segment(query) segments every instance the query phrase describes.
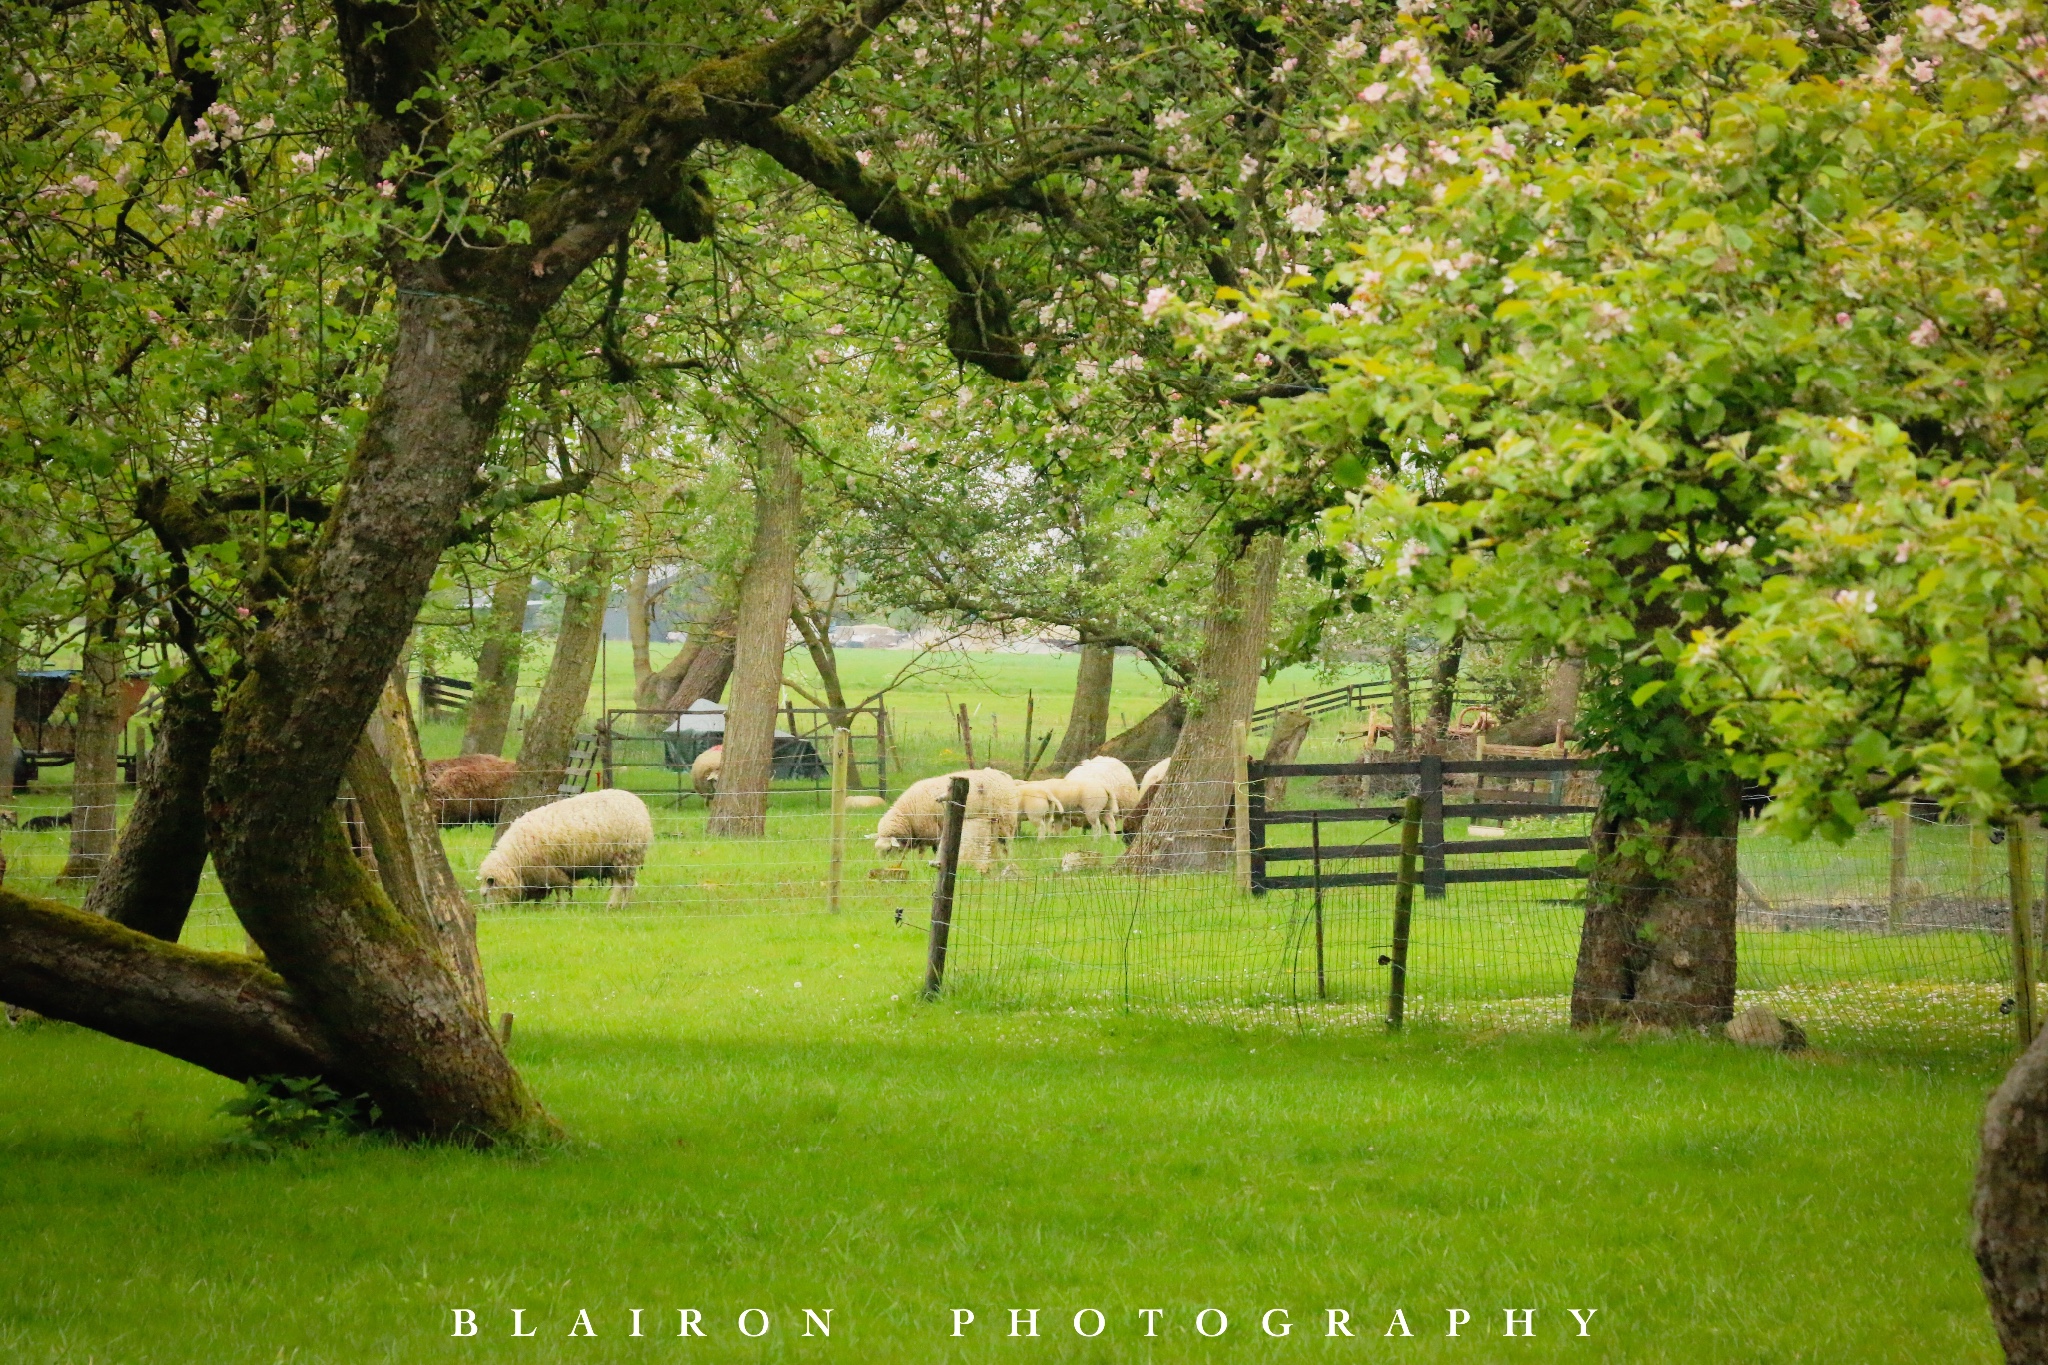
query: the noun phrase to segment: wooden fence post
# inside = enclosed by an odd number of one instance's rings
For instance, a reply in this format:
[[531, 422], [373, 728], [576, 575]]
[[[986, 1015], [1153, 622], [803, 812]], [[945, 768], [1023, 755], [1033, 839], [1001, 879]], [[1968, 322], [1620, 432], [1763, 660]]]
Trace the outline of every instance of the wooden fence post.
[[2035, 1036], [2035, 1011], [2032, 916], [2032, 888], [2029, 870], [2027, 821], [2016, 817], [2007, 824], [2007, 838], [2011, 941], [2014, 979], [2014, 1013], [2018, 1045], [2024, 1052]]
[[841, 910], [849, 768], [850, 730], [844, 727], [834, 728], [832, 739], [831, 804], [828, 891], [828, 912], [836, 914]]
[[1422, 847], [1423, 797], [1409, 797], [1404, 805], [1401, 846], [1396, 883], [1387, 1024], [1390, 1031], [1399, 1031], [1404, 1023], [1407, 963], [1417, 871], [1417, 859]]
[[1445, 872], [1442, 757], [1435, 754], [1426, 754], [1420, 758], [1421, 843], [1423, 862], [1422, 880], [1426, 899], [1442, 899], [1445, 895]]
[[969, 786], [968, 778], [956, 776], [950, 782], [940, 840], [938, 877], [933, 892], [927, 971], [923, 994], [926, 999], [936, 998], [942, 988], [957, 875], [961, 837]]
[[1250, 819], [1249, 746], [1249, 727], [1247, 722], [1239, 721], [1235, 728], [1233, 811], [1234, 819], [1233, 838], [1237, 878], [1240, 890], [1248, 892], [1252, 889], [1252, 843]]
[[1890, 818], [1890, 834], [1889, 887], [1887, 923], [1889, 932], [1900, 933], [1905, 921], [1907, 894], [1907, 877], [1911, 831], [1910, 803], [1904, 801], [1891, 803]]

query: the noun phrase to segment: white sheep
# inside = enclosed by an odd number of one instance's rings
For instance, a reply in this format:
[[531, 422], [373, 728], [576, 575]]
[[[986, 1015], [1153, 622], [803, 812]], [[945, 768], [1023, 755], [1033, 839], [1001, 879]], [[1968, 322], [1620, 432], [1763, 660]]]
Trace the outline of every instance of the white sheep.
[[698, 755], [690, 769], [692, 788], [696, 794], [707, 797], [714, 793], [721, 773], [723, 756], [722, 744], [713, 746]]
[[1043, 787], [1049, 795], [1059, 801], [1067, 818], [1081, 820], [1094, 836], [1109, 836], [1115, 834], [1121, 811], [1120, 805], [1110, 787], [1102, 781], [1100, 771], [1092, 771], [1077, 777], [1050, 779], [1027, 785]]
[[1138, 783], [1127, 765], [1117, 758], [1106, 755], [1095, 755], [1067, 773], [1068, 779], [1084, 779], [1090, 777], [1108, 787], [1115, 799], [1120, 812], [1127, 813], [1135, 808], [1141, 794]]
[[567, 892], [577, 880], [594, 879], [613, 883], [608, 905], [617, 909], [627, 904], [654, 836], [646, 804], [631, 792], [609, 789], [569, 797], [527, 812], [509, 825], [479, 867], [479, 879], [486, 901], [540, 900], [557, 891]]
[[1051, 780], [1018, 783], [1020, 820], [1028, 820], [1035, 826], [1037, 838], [1044, 839], [1056, 826], [1058, 821], [1066, 812], [1066, 806]]
[[1171, 764], [1171, 757], [1159, 761], [1148, 769], [1139, 783], [1139, 796], [1140, 800], [1168, 776]]
[[1007, 856], [1009, 843], [1015, 836], [1019, 818], [1018, 784], [1007, 774], [995, 768], [963, 771], [922, 780], [907, 787], [878, 822], [874, 843], [878, 856], [904, 852], [916, 847], [938, 848], [951, 777], [959, 776], [970, 779], [962, 832], [961, 861], [986, 872], [994, 858]]

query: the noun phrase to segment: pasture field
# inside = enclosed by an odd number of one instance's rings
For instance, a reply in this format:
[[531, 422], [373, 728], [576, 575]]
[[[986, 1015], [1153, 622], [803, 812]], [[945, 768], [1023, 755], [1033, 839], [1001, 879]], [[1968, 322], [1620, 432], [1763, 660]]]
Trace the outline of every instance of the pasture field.
[[[925, 935], [878, 909], [775, 915], [616, 915], [572, 908], [490, 911], [481, 928], [496, 1008], [515, 1012], [514, 1057], [568, 1131], [561, 1144], [523, 1153], [468, 1153], [339, 1140], [268, 1160], [226, 1147], [228, 1083], [84, 1031], [42, 1023], [0, 1033], [0, 1354], [11, 1362], [849, 1360], [1991, 1361], [1996, 1352], [1966, 1246], [1975, 1121], [2007, 1050], [1976, 1023], [1982, 1001], [1924, 996], [1913, 1028], [1885, 1010], [1837, 1029], [1810, 1012], [1820, 1046], [1807, 1056], [1758, 1055], [1699, 1040], [1428, 1023], [1389, 1039], [1367, 1011], [1019, 1009], [914, 1001]], [[704, 1340], [628, 1337], [631, 1308], [670, 1334], [682, 1307], [703, 1311]], [[1535, 1341], [1501, 1339], [1507, 1307], [1537, 1309]], [[1007, 1338], [1008, 1310], [1040, 1308], [1038, 1340]], [[800, 1336], [804, 1308], [834, 1309], [830, 1340]], [[1094, 1307], [1108, 1316], [1100, 1339], [1074, 1336], [1073, 1314]], [[1195, 1336], [1194, 1314], [1213, 1306], [1230, 1320], [1221, 1338]], [[455, 1307], [481, 1313], [477, 1339], [450, 1337]], [[1257, 1315], [1287, 1308], [1291, 1337], [1262, 1336]], [[770, 1334], [742, 1339], [737, 1314], [768, 1310]], [[1329, 1308], [1350, 1311], [1356, 1339], [1325, 1337]], [[1575, 1337], [1568, 1308], [1599, 1308], [1591, 1338]], [[976, 1311], [971, 1336], [949, 1337], [953, 1308]], [[1164, 1308], [1157, 1339], [1142, 1337], [1141, 1308]], [[1444, 1336], [1451, 1308], [1473, 1313], [1459, 1339]], [[1416, 1337], [1383, 1337], [1399, 1308]], [[586, 1308], [598, 1338], [566, 1336]], [[510, 1338], [513, 1307], [537, 1337]]]

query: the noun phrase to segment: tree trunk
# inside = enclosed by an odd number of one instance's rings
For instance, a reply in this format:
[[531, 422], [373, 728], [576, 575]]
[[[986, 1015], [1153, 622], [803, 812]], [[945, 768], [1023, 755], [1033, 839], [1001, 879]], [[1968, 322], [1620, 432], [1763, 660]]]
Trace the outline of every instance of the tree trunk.
[[1973, 1200], [1974, 1250], [2006, 1361], [2016, 1365], [2048, 1365], [2048, 1030], [2042, 1030], [2012, 1067], [1988, 1103], [1981, 1129], [1981, 1146]]
[[14, 779], [17, 756], [14, 723], [16, 708], [19, 661], [19, 628], [11, 625], [0, 630], [0, 804], [10, 803], [14, 794]]
[[[1311, 727], [1312, 719], [1306, 711], [1290, 710], [1281, 713], [1275, 718], [1266, 750], [1261, 761], [1267, 764], [1291, 764], [1295, 761]], [[1285, 800], [1289, 779], [1285, 777], [1266, 778], [1266, 798], [1269, 808], [1278, 808]]]
[[730, 702], [727, 709], [720, 780], [707, 823], [708, 834], [736, 837], [757, 837], [765, 833], [768, 792], [772, 776], [774, 731], [779, 706], [786, 639], [792, 605], [802, 499], [802, 473], [792, 432], [773, 419], [763, 423], [755, 481], [755, 527], [751, 554], [740, 588]]
[[448, 863], [435, 811], [427, 792], [425, 766], [402, 675], [394, 673], [346, 768], [348, 781], [367, 833], [379, 880], [395, 907], [438, 947], [463, 986], [472, 1006], [488, 1019], [488, 999], [476, 939], [475, 915]]
[[383, 387], [370, 407], [347, 483], [302, 575], [294, 602], [251, 648], [249, 670], [230, 699], [209, 782], [210, 843], [217, 872], [243, 924], [300, 1004], [324, 1029], [345, 1066], [399, 1130], [484, 1143], [552, 1126], [506, 1057], [498, 1039], [433, 941], [401, 915], [356, 861], [332, 809], [343, 773], [405, 642], [473, 481], [509, 385], [531, 345], [531, 315], [468, 300], [432, 267], [419, 267], [417, 281], [397, 295], [398, 331]]
[[486, 627], [486, 637], [476, 659], [476, 678], [460, 753], [500, 755], [505, 742], [516, 695], [521, 660], [525, 615], [533, 575], [522, 571], [502, 576], [494, 585]]
[[693, 627], [689, 641], [670, 663], [651, 677], [647, 693], [637, 704], [647, 709], [679, 714], [699, 699], [719, 700], [733, 669], [736, 613], [727, 607], [709, 621]]
[[1106, 743], [1115, 661], [1114, 646], [1084, 641], [1081, 648], [1073, 701], [1066, 729], [1053, 762], [1055, 771], [1064, 773], [1097, 753]]
[[1389, 647], [1390, 698], [1388, 710], [1396, 758], [1407, 758], [1415, 752], [1409, 651], [1406, 631], [1401, 630]]
[[1583, 664], [1577, 659], [1561, 658], [1555, 662], [1547, 679], [1543, 699], [1539, 705], [1489, 736], [1489, 742], [1518, 745], [1541, 745], [1555, 742], [1561, 722], [1566, 739], [1573, 737], [1583, 673]]
[[1285, 544], [1281, 537], [1268, 535], [1255, 539], [1219, 568], [1185, 723], [1173, 752], [1171, 769], [1155, 795], [1143, 829], [1122, 860], [1130, 869], [1143, 872], [1213, 871], [1228, 868], [1234, 849], [1228, 823], [1234, 800], [1240, 724], [1248, 724], [1253, 710]]
[[199, 887], [208, 854], [205, 792], [213, 751], [221, 735], [221, 722], [212, 685], [190, 668], [162, 691], [162, 709], [154, 746], [139, 768], [137, 796], [115, 851], [85, 900], [85, 910], [166, 942], [177, 942]]
[[122, 651], [117, 620], [110, 606], [105, 615], [88, 620], [75, 713], [72, 813], [69, 857], [59, 875], [63, 881], [92, 882], [113, 855], [116, 839], [121, 717]]
[[577, 568], [561, 585], [563, 599], [559, 631], [548, 675], [527, 719], [517, 760], [519, 771], [500, 810], [499, 828], [554, 797], [562, 782], [573, 741], [584, 720], [602, 638], [604, 617], [610, 590], [609, 557], [600, 543], [599, 528], [585, 524], [586, 547], [578, 556]]
[[[792, 617], [814, 666], [819, 674], [829, 729], [851, 729], [853, 714], [847, 703], [842, 680], [837, 665], [836, 648], [830, 639], [831, 613], [829, 609], [815, 610], [807, 604], [807, 599], [803, 602], [793, 602]], [[858, 788], [862, 782], [858, 765], [848, 753], [848, 786]]]
[[1099, 745], [1093, 752], [1118, 758], [1140, 776], [1146, 768], [1173, 754], [1187, 719], [1188, 707], [1182, 696], [1176, 693], [1125, 731]]
[[1457, 685], [1461, 667], [1464, 637], [1461, 629], [1442, 645], [1433, 664], [1429, 707], [1426, 724], [1426, 742], [1430, 752], [1441, 753], [1453, 720]]
[[625, 591], [625, 609], [632, 660], [635, 700], [649, 687], [653, 674], [650, 649], [650, 604], [648, 594], [649, 570], [644, 566], [636, 566], [629, 571]]
[[1654, 828], [1622, 827], [1603, 815], [1593, 841], [1594, 868], [1587, 886], [1587, 908], [1572, 994], [1571, 1017], [1575, 1027], [1620, 1022], [1688, 1029], [1723, 1023], [1732, 1017], [1736, 982], [1737, 862], [1734, 789], [1704, 792], [1687, 815]]
[[345, 1095], [372, 1089], [370, 1076], [351, 1066], [343, 1051], [273, 971], [243, 955], [199, 951], [170, 943], [59, 903], [0, 890], [0, 998], [12, 1005], [146, 1046], [238, 1081], [265, 1075], [324, 1076]]

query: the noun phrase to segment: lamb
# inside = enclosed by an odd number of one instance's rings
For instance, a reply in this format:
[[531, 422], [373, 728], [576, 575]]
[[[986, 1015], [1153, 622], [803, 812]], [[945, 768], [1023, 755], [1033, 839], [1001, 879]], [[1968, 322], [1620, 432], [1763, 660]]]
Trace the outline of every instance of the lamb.
[[557, 891], [567, 892], [580, 879], [611, 881], [610, 908], [622, 908], [629, 900], [654, 835], [645, 802], [631, 792], [608, 789], [568, 797], [520, 815], [504, 832], [479, 868], [479, 879], [486, 901], [541, 900]]
[[481, 823], [496, 824], [502, 802], [510, 793], [517, 770], [516, 764], [496, 755], [478, 753], [430, 761], [425, 766], [427, 793], [441, 827]]
[[1095, 837], [1113, 835], [1122, 810], [1110, 787], [1100, 779], [1100, 772], [1091, 772], [1081, 777], [1049, 779], [1029, 785], [1042, 787], [1062, 805], [1065, 818], [1083, 823]]
[[1107, 787], [1114, 798], [1120, 811], [1129, 811], [1137, 805], [1141, 793], [1137, 781], [1126, 764], [1112, 756], [1099, 754], [1078, 765], [1067, 774], [1069, 779], [1092, 777]]
[[961, 860], [986, 873], [995, 857], [1005, 857], [1018, 825], [1020, 805], [1016, 780], [1000, 770], [987, 768], [957, 772], [919, 781], [906, 788], [878, 823], [874, 841], [877, 854], [884, 856], [921, 847], [938, 848], [951, 777], [958, 776], [970, 779], [962, 831]]
[[691, 778], [693, 791], [699, 795], [708, 797], [714, 793], [722, 767], [722, 745], [715, 745], [698, 755], [691, 765]]
[[1018, 785], [1020, 819], [1028, 819], [1034, 825], [1038, 839], [1044, 839], [1066, 812], [1065, 803], [1054, 789], [1053, 782], [1023, 782]]

